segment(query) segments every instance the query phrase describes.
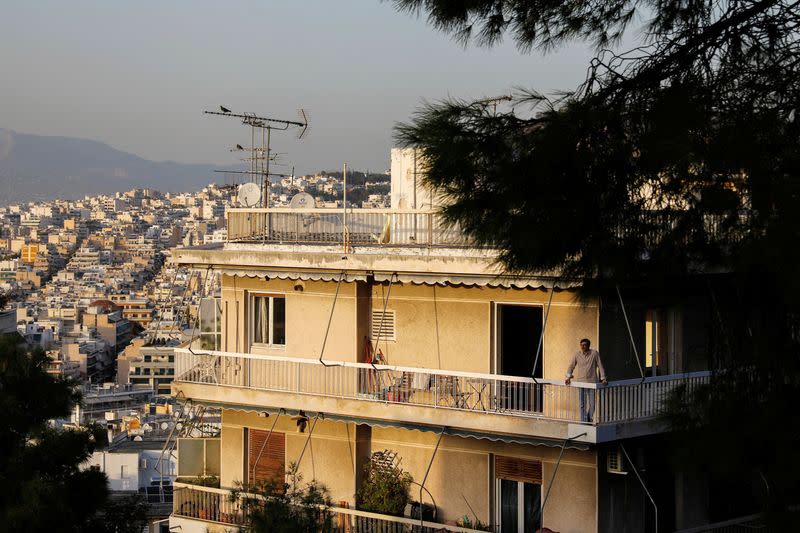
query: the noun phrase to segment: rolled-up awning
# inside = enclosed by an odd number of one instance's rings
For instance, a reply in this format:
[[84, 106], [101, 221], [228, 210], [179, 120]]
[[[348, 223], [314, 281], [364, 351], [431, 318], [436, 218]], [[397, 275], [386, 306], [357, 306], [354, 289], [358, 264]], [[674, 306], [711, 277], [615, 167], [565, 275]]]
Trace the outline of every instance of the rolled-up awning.
[[[502, 275], [481, 275], [458, 274], [382, 272], [347, 270], [344, 274], [343, 282], [364, 281], [371, 275], [376, 282], [390, 282], [403, 284], [476, 287], [497, 287], [521, 289], [558, 289], [565, 290], [577, 288], [580, 284], [578, 282], [550, 277], [529, 277]], [[251, 278], [312, 281], [338, 281], [343, 271], [327, 270], [294, 270], [262, 269], [223, 267], [215, 270], [226, 275]]]
[[[444, 431], [445, 435], [463, 438], [471, 438], [496, 442], [560, 448], [564, 445], [564, 440], [559, 440], [512, 435], [484, 432], [473, 430], [469, 430], [447, 427]], [[428, 432], [436, 434], [442, 433], [442, 427], [392, 421], [391, 420], [344, 416], [330, 413], [321, 413], [322, 419], [340, 422], [368, 425], [372, 427], [402, 429], [412, 431]], [[239, 406], [203, 401], [204, 405], [222, 408], [234, 411], [277, 414], [281, 409], [265, 407]], [[590, 449], [590, 445], [579, 441], [569, 440], [566, 445], [566, 449], [585, 451]], [[294, 416], [299, 414], [300, 410], [283, 409], [284, 413]], [[312, 411], [304, 411], [305, 415], [311, 417], [318, 414]]]

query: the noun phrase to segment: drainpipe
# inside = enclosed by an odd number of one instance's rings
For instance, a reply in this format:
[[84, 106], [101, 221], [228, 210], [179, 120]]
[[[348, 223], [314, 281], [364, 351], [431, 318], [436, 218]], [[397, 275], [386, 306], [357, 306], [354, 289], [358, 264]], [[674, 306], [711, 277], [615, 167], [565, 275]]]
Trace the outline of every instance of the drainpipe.
[[585, 432], [578, 435], [571, 437], [566, 438], [563, 442], [561, 448], [555, 468], [550, 480], [548, 486], [542, 505], [540, 519], [541, 517], [541, 526], [544, 527], [544, 510], [557, 473], [558, 468], [562, 459], [566, 446], [568, 442], [587, 435], [587, 433]]
[[427, 467], [425, 475], [421, 484], [420, 483], [419, 498], [420, 526], [424, 530], [424, 518], [422, 498], [422, 493], [425, 488], [425, 484], [441, 441], [444, 434], [447, 428], [443, 426], [440, 433], [431, 458]]
[[619, 446], [623, 452], [626, 458], [630, 464], [645, 493], [650, 500], [654, 508], [655, 514], [655, 528], [654, 533], [658, 533], [658, 511], [657, 506], [652, 496], [648, 490], [633, 462], [630, 458], [623, 444], [620, 442]]

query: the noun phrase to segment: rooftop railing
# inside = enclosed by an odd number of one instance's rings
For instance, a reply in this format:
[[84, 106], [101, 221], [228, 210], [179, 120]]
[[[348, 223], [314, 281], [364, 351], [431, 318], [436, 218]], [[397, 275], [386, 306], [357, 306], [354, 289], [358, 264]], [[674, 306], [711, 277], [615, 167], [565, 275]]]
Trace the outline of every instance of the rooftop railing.
[[302, 244], [381, 245], [410, 246], [466, 246], [468, 242], [463, 234], [455, 228], [446, 226], [440, 215], [432, 211], [376, 209], [350, 209], [346, 211], [333, 209], [239, 208], [227, 210], [227, 242]]
[[495, 414], [501, 416], [520, 416], [595, 425], [650, 419], [658, 416], [664, 397], [677, 386], [684, 384], [691, 388], [708, 382], [711, 372], [699, 372], [611, 382], [607, 385], [573, 382], [569, 387], [561, 380], [536, 379], [512, 376], [345, 362], [328, 362], [326, 366], [315, 359], [296, 358], [225, 352], [194, 352], [184, 349], [175, 349], [176, 381], [271, 391], [281, 391], [297, 395], [312, 395], [361, 401], [411, 405], [430, 408]]
[[[255, 243], [313, 244], [382, 245], [433, 247], [438, 246], [470, 246], [471, 240], [456, 227], [447, 225], [438, 212], [429, 210], [369, 209], [352, 209], [230, 208], [226, 212], [228, 242]], [[692, 211], [668, 210], [642, 211], [638, 224], [625, 223], [614, 232], [617, 238], [639, 238], [646, 247], [657, 246], [664, 238], [674, 243], [675, 239], [687, 242], [699, 239], [724, 244], [738, 243], [750, 232], [751, 214], [743, 210], [738, 216], [708, 214], [702, 215], [702, 220], [694, 220]]]

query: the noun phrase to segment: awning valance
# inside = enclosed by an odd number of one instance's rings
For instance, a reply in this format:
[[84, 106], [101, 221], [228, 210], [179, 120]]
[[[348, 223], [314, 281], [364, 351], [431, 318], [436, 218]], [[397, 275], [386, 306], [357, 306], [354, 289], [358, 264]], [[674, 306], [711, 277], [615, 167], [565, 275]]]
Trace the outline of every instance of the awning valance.
[[[563, 290], [574, 289], [580, 285], [576, 282], [546, 277], [529, 277], [486, 275], [470, 275], [439, 273], [412, 273], [382, 272], [347, 270], [344, 274], [343, 282], [364, 281], [371, 275], [376, 282], [390, 282], [403, 284], [478, 287], [497, 287], [521, 289], [547, 289], [554, 288]], [[327, 271], [262, 269], [224, 267], [216, 270], [226, 275], [251, 278], [312, 281], [338, 281], [342, 275], [342, 271], [328, 270]]]

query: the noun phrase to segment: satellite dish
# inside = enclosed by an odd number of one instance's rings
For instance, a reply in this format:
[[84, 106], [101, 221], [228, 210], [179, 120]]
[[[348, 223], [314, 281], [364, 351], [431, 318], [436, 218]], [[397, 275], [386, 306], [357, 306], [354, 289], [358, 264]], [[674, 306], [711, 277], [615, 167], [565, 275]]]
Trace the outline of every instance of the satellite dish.
[[147, 433], [151, 432], [153, 430], [152, 426], [148, 423], [145, 423], [142, 428]]
[[259, 186], [252, 182], [241, 184], [238, 191], [238, 199], [239, 203], [246, 207], [255, 207], [261, 200], [261, 190]]
[[167, 422], [162, 422], [160, 426], [160, 427], [162, 431], [166, 431], [167, 430], [169, 426]]
[[295, 194], [292, 198], [289, 205], [290, 208], [296, 209], [315, 208], [315, 202], [314, 198], [311, 194], [304, 192], [300, 192], [302, 193]]

